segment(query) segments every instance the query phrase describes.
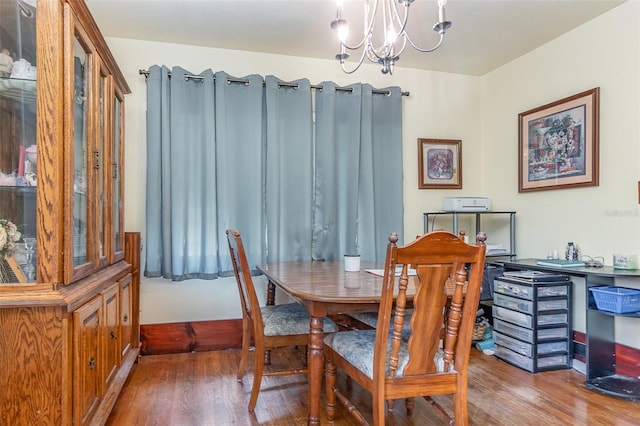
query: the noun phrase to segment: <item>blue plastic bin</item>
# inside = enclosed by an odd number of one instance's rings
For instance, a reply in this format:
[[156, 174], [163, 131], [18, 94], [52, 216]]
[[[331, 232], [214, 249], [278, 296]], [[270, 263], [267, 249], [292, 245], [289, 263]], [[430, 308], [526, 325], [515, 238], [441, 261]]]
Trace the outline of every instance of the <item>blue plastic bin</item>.
[[640, 312], [640, 290], [614, 286], [606, 286], [604, 287], [597, 287], [589, 288], [594, 297], [597, 308], [600, 310], [616, 313], [631, 313]]

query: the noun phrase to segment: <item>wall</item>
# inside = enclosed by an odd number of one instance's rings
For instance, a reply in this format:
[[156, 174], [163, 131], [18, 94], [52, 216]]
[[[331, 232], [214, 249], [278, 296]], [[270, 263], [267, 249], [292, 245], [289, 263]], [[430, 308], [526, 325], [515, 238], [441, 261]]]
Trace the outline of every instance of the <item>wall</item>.
[[[343, 75], [334, 60], [320, 60], [111, 38], [107, 40], [133, 91], [126, 99], [126, 161], [127, 187], [125, 193], [126, 228], [144, 232], [145, 178], [145, 81], [138, 71], [154, 64], [179, 65], [195, 73], [207, 68], [222, 70], [239, 77], [251, 73], [275, 75], [285, 80], [307, 77], [313, 84], [331, 80], [343, 85], [358, 81], [367, 82], [378, 88], [396, 84], [412, 95], [404, 98], [403, 135], [404, 163], [405, 235], [420, 234], [423, 229], [423, 212], [440, 210], [442, 196], [487, 196], [492, 198], [494, 210], [517, 210], [517, 233], [516, 248], [519, 257], [542, 257], [551, 249], [563, 250], [567, 241], [576, 241], [586, 254], [605, 257], [608, 265], [614, 252], [639, 253], [638, 162], [640, 63], [639, 2], [629, 1], [561, 37], [482, 77], [476, 77], [398, 68], [393, 76], [382, 76], [377, 66], [367, 66], [353, 76]], [[517, 157], [517, 119], [519, 113], [589, 89], [600, 86], [600, 186], [518, 194]], [[239, 307], [227, 301], [237, 300], [235, 284], [230, 280], [172, 282], [142, 278], [141, 319], [142, 324], [234, 318], [240, 317]], [[417, 190], [417, 141], [419, 137], [461, 139], [463, 156], [463, 190]], [[637, 323], [623, 320], [616, 340], [640, 349], [640, 336], [630, 331]], [[508, 242], [503, 223], [482, 224], [491, 242]], [[577, 317], [576, 329], [584, 332], [584, 318]], [[472, 232], [474, 227], [464, 222], [460, 227]]]
[[[549, 249], [557, 249], [562, 253], [568, 241], [578, 242], [583, 254], [605, 257], [605, 263], [611, 266], [613, 253], [640, 253], [638, 196], [640, 92], [640, 2], [629, 1], [553, 41], [484, 76], [482, 80], [482, 164], [480, 179], [483, 187], [492, 199], [496, 208], [517, 210], [517, 251], [520, 258], [544, 257]], [[593, 187], [518, 193], [518, 113], [600, 86], [600, 185]], [[617, 341], [640, 349], [640, 337], [637, 332], [637, 321], [619, 319]], [[575, 318], [574, 328], [584, 332], [584, 315]], [[583, 284], [575, 289], [576, 293], [585, 291]]]
[[[638, 2], [627, 2], [604, 15], [491, 73], [482, 78], [483, 150], [481, 179], [494, 201], [495, 206], [517, 210], [518, 254], [522, 257], [545, 257], [548, 248], [563, 251], [568, 240], [579, 244], [584, 254], [605, 257], [607, 264], [611, 265], [613, 252], [639, 253], [638, 191], [638, 164], [639, 70]], [[518, 193], [517, 140], [519, 113], [595, 87], [600, 87], [600, 185], [596, 187]]]
[[[470, 159], [480, 157], [480, 78], [467, 76], [399, 68], [392, 77], [382, 75], [378, 66], [365, 66], [353, 76], [343, 74], [336, 61], [301, 58], [123, 39], [111, 38], [107, 41], [132, 90], [126, 98], [125, 139], [125, 169], [127, 184], [125, 190], [125, 221], [127, 230], [142, 232], [143, 245], [145, 240], [146, 106], [146, 83], [138, 71], [156, 64], [171, 66], [178, 65], [196, 74], [207, 68], [217, 71], [222, 70], [239, 78], [247, 74], [274, 75], [284, 80], [307, 78], [314, 84], [330, 80], [342, 85], [358, 82], [367, 82], [378, 88], [395, 85], [410, 93], [410, 97], [404, 97], [403, 132], [405, 218], [405, 235], [416, 235], [423, 232], [422, 212], [429, 208], [441, 208], [441, 197], [448, 191], [432, 191], [418, 190], [417, 153], [417, 138], [461, 139], [463, 143], [463, 155], [470, 160], [463, 163], [463, 176], [469, 176], [464, 185], [464, 190], [451, 193], [477, 194], [480, 190], [480, 181], [472, 177], [480, 175], [480, 165]], [[210, 281], [192, 280], [176, 283], [161, 279], [149, 279], [142, 277], [141, 290], [141, 324], [236, 318], [241, 316], [235, 282], [229, 278]], [[263, 289], [265, 283], [259, 279], [259, 286]]]

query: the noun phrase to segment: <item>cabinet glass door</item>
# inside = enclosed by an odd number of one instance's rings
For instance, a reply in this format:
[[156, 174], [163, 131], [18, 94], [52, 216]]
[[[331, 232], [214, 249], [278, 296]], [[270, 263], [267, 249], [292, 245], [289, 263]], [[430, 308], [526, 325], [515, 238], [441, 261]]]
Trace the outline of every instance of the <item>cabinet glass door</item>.
[[124, 97], [116, 88], [113, 100], [113, 123], [112, 170], [112, 238], [113, 256], [111, 261], [114, 262], [124, 258], [124, 241], [123, 216], [123, 205], [122, 201], [123, 193], [122, 165], [123, 155], [122, 145], [123, 131]]
[[95, 216], [95, 195], [97, 191], [95, 167], [98, 163], [95, 158], [94, 125], [92, 121], [92, 111], [96, 111], [92, 105], [93, 96], [92, 91], [95, 86], [91, 84], [95, 67], [94, 48], [85, 32], [74, 20], [67, 6], [65, 17], [69, 28], [73, 29], [73, 34], [69, 38], [71, 42], [71, 57], [65, 60], [67, 89], [70, 123], [67, 135], [72, 144], [72, 148], [65, 156], [65, 164], [69, 166], [66, 175], [66, 198], [72, 203], [71, 215], [65, 218], [66, 227], [65, 232], [65, 283], [69, 283], [94, 271], [96, 267], [97, 258], [94, 239], [96, 235], [97, 223]]
[[98, 89], [99, 93], [98, 106], [99, 110], [97, 132], [97, 146], [95, 152], [96, 170], [98, 175], [97, 180], [97, 207], [98, 243], [97, 248], [100, 267], [106, 265], [108, 261], [107, 242], [107, 238], [110, 232], [107, 207], [109, 204], [105, 201], [109, 198], [107, 192], [108, 186], [109, 165], [107, 163], [108, 156], [107, 149], [107, 141], [111, 135], [110, 122], [111, 118], [109, 115], [110, 108], [109, 103], [111, 99], [111, 79], [105, 66], [101, 63]]
[[20, 0], [1, 0], [0, 5], [0, 268], [0, 284], [32, 282], [36, 280], [36, 203], [37, 173], [36, 116], [36, 9], [34, 3]]
[[89, 55], [85, 51], [78, 39], [74, 40], [74, 72], [73, 76], [74, 82], [74, 124], [73, 187], [73, 203], [74, 207], [73, 214], [74, 222], [73, 226], [74, 244], [73, 266], [77, 266], [87, 262], [88, 209], [88, 190], [87, 186], [89, 178], [87, 153], [88, 141], [88, 111], [89, 107], [88, 98], [89, 91], [88, 66]]

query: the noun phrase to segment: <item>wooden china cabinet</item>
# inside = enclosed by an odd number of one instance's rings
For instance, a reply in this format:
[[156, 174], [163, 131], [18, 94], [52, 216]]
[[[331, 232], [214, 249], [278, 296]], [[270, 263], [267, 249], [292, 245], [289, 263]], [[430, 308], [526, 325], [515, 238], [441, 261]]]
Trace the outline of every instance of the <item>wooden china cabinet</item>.
[[0, 231], [0, 425], [74, 425], [104, 423], [138, 355], [138, 285], [139, 233], [124, 234], [123, 211], [123, 137], [124, 97], [130, 90], [87, 7], [84, 0], [1, 0], [0, 6]]

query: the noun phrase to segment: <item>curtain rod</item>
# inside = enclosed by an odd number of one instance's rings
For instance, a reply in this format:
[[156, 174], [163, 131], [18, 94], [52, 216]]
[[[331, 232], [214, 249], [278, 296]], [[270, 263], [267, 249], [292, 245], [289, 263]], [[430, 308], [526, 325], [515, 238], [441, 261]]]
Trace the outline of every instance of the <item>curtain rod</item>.
[[[230, 78], [226, 80], [229, 83], [234, 83], [249, 84], [249, 80], [243, 79], [236, 79]], [[278, 87], [289, 87], [298, 88], [298, 83], [278, 82]], [[202, 80], [203, 76], [185, 74], [184, 78], [187, 79]], [[389, 95], [389, 91], [377, 89], [373, 89], [372, 92], [378, 94], [382, 94]], [[352, 92], [353, 88], [343, 87], [336, 87], [336, 91], [345, 91]], [[149, 71], [141, 69], [139, 72], [140, 75], [144, 75], [146, 79], [149, 75]], [[310, 87], [313, 89], [321, 90], [324, 88], [320, 85], [311, 85]], [[409, 96], [411, 92], [401, 92], [402, 96]], [[171, 72], [169, 72], [169, 77], [171, 77]]]

